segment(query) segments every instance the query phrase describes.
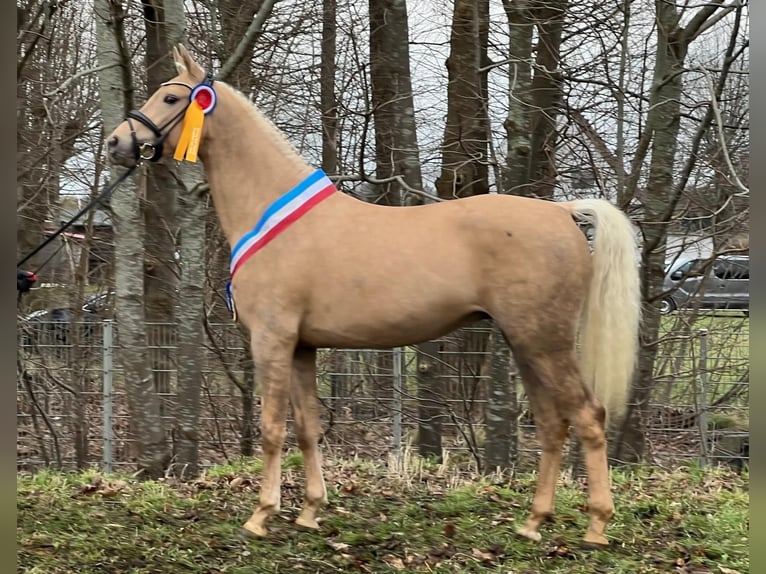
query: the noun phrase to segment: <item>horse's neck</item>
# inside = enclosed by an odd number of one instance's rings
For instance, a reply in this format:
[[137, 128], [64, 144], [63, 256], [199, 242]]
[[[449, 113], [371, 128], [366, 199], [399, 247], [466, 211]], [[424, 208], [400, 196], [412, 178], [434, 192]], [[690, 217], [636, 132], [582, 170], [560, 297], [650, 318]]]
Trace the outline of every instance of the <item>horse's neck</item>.
[[314, 169], [294, 152], [280, 132], [248, 102], [226, 86], [219, 90], [219, 103], [215, 111], [215, 127], [206, 150], [201, 151], [216, 210], [223, 230], [231, 246], [246, 233], [250, 231], [270, 204], [280, 196], [291, 189], [311, 173]]

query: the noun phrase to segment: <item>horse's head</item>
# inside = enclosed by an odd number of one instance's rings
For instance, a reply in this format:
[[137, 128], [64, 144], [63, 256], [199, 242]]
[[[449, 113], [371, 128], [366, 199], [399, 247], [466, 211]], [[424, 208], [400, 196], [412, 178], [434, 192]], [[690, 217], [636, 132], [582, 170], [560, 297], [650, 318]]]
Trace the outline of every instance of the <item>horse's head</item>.
[[130, 111], [126, 119], [106, 138], [109, 159], [114, 163], [130, 167], [143, 160], [158, 161], [161, 157], [172, 155], [181, 134], [183, 121], [189, 104], [192, 91], [201, 84], [212, 85], [212, 79], [192, 57], [183, 45], [173, 48], [173, 55], [178, 75], [162, 85], [147, 101], [140, 110]]

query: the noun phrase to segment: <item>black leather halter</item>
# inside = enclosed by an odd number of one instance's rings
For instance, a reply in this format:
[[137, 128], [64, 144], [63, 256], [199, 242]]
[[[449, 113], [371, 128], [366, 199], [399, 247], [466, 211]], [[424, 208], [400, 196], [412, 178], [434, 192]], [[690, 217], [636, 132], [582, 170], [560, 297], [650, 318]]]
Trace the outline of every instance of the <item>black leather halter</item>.
[[[190, 100], [182, 109], [162, 126], [158, 127], [153, 120], [139, 110], [132, 110], [127, 114], [126, 119], [130, 129], [136, 162], [146, 161], [156, 162], [162, 157], [163, 145], [166, 138], [178, 122], [182, 120], [192, 100]], [[135, 129], [131, 120], [135, 120], [149, 129], [155, 136], [155, 141], [139, 143], [137, 139]], [[181, 82], [164, 82], [160, 87], [175, 85], [186, 87], [192, 92], [194, 88], [188, 84]], [[201, 84], [211, 86], [214, 80], [212, 75], [209, 71]]]

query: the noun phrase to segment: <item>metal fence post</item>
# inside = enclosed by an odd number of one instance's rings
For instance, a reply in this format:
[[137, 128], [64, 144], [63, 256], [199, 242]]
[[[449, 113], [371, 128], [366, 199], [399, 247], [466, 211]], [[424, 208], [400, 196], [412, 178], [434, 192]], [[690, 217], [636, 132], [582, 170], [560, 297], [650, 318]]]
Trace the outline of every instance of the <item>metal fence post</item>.
[[705, 328], [701, 328], [698, 333], [700, 342], [700, 357], [699, 361], [700, 383], [699, 426], [701, 445], [701, 458], [700, 463], [703, 468], [707, 466], [709, 462], [708, 441], [708, 405], [707, 401], [708, 371], [707, 340], [708, 330]]
[[392, 367], [393, 371], [393, 388], [392, 407], [393, 411], [392, 422], [392, 446], [395, 456], [399, 459], [401, 452], [402, 430], [402, 399], [403, 377], [403, 348], [397, 347], [393, 349], [393, 363]]
[[113, 326], [114, 322], [110, 319], [103, 320], [103, 472], [108, 473], [112, 473], [113, 463]]

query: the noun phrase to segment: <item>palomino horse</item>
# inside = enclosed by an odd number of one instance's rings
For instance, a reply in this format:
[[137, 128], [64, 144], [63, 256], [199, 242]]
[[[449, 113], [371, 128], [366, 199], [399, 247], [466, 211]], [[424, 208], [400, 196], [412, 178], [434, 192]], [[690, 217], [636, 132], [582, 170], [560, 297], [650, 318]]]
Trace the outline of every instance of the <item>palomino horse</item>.
[[[172, 51], [179, 75], [161, 86], [138, 112], [131, 112], [106, 140], [111, 161], [126, 166], [171, 155], [174, 147], [182, 148], [193, 102], [207, 112], [198, 145], [217, 213], [232, 250], [232, 291], [238, 317], [251, 333], [253, 357], [262, 392], [262, 442], [264, 465], [259, 504], [243, 528], [246, 534], [265, 536], [267, 521], [280, 507], [281, 453], [285, 437], [288, 402], [292, 405], [298, 442], [304, 458], [306, 489], [297, 525], [318, 529], [317, 512], [327, 500], [318, 445], [321, 431], [315, 377], [316, 348], [329, 347], [385, 348], [414, 344], [436, 338], [460, 326], [488, 316], [497, 322], [512, 350], [533, 408], [542, 449], [538, 482], [529, 517], [517, 533], [532, 540], [540, 540], [539, 527], [552, 514], [563, 445], [571, 424], [583, 444], [588, 476], [588, 526], [584, 543], [606, 545], [605, 527], [615, 511], [609, 485], [604, 420], [622, 415], [636, 356], [640, 302], [636, 240], [627, 217], [606, 201], [589, 199], [560, 203], [493, 193], [421, 206], [391, 207], [369, 204], [337, 191], [323, 173], [303, 160], [281, 132], [240, 93], [207, 75], [182, 45]], [[596, 228], [592, 254], [576, 220], [590, 222]]]

